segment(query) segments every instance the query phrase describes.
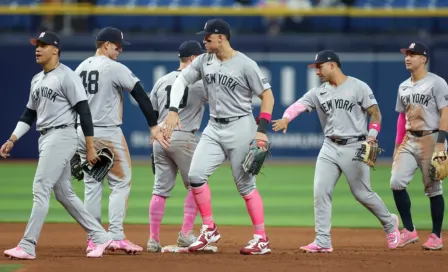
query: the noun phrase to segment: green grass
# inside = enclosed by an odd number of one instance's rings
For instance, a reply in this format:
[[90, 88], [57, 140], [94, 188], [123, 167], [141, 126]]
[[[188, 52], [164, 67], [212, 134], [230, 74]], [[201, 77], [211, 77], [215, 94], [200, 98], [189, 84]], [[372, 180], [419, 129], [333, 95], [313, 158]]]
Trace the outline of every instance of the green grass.
[[0, 272], [12, 272], [17, 270], [21, 268], [24, 265], [18, 264], [0, 264]]
[[[265, 222], [267, 226], [314, 226], [313, 201], [313, 186], [314, 166], [298, 165], [268, 165], [264, 169], [264, 175], [258, 175], [257, 184], [264, 201], [265, 215]], [[0, 183], [3, 187], [0, 191], [0, 221], [7, 222], [27, 222], [32, 206], [32, 185], [36, 164], [1, 164], [0, 169]], [[239, 196], [232, 178], [230, 167], [222, 166], [210, 179], [210, 185], [212, 192], [212, 204], [215, 221], [222, 225], [250, 225], [251, 221], [247, 214], [243, 199]], [[338, 182], [333, 194], [333, 212], [332, 227], [380, 227], [378, 220], [353, 198], [347, 184], [346, 180], [343, 175]], [[133, 180], [127, 215], [125, 223], [135, 223], [148, 224], [148, 207], [151, 196], [153, 181], [153, 176], [150, 165], [134, 165], [133, 170]], [[418, 171], [408, 189], [412, 202], [412, 212], [415, 225], [420, 229], [431, 228], [429, 201], [424, 194], [421, 175]], [[163, 220], [163, 224], [181, 224], [183, 216], [183, 203], [186, 192], [179, 177], [178, 182], [172, 193], [172, 197], [166, 202], [166, 210]], [[378, 166], [375, 171], [371, 171], [372, 186], [386, 204], [390, 211], [396, 213], [396, 209], [389, 186], [390, 168]], [[75, 222], [52, 195], [47, 222]], [[103, 197], [103, 221], [107, 222], [109, 188], [106, 184]], [[83, 199], [83, 183], [74, 181], [73, 183], [76, 193]], [[444, 228], [448, 227], [445, 219]], [[199, 217], [196, 222], [200, 223]]]

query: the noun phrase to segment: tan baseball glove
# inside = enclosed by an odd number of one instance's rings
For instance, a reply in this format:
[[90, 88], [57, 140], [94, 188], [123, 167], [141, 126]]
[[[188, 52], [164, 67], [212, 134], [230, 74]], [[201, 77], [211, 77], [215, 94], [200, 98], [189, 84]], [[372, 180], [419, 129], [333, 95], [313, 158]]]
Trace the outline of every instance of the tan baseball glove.
[[447, 161], [448, 156], [447, 151], [437, 151], [439, 152], [434, 152], [431, 161], [430, 172], [430, 176], [433, 181], [439, 181], [445, 179], [448, 175], [448, 159]]
[[377, 156], [383, 152], [384, 152], [384, 149], [380, 148], [378, 145], [378, 141], [366, 140], [361, 145], [357, 150], [355, 154], [355, 157], [351, 160], [356, 161], [360, 161], [366, 164], [370, 167], [373, 168], [375, 165], [377, 158]]

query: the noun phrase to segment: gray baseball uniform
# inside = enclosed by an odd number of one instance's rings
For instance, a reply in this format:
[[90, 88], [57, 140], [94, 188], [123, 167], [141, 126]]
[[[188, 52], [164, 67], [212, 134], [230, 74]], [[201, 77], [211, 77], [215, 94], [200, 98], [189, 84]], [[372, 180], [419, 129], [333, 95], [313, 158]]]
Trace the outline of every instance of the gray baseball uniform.
[[[370, 168], [364, 163], [357, 161], [351, 161], [364, 138], [367, 136], [368, 116], [366, 109], [377, 103], [372, 91], [368, 85], [362, 81], [353, 77], [348, 77], [346, 81], [335, 88], [327, 82], [309, 91], [298, 101], [307, 107], [308, 111], [316, 110], [326, 139], [319, 153], [315, 169], [314, 190], [314, 204], [315, 216], [316, 244], [325, 248], [331, 248], [331, 238], [330, 234], [331, 226], [332, 200], [332, 192], [341, 174], [345, 175], [352, 193], [356, 199], [378, 218], [387, 233], [393, 232], [395, 225], [394, 220], [380, 197], [373, 191], [370, 185]], [[339, 139], [339, 142], [334, 142], [332, 139]]]
[[72, 70], [63, 64], [59, 64], [55, 69], [47, 73], [41, 72], [34, 76], [31, 83], [31, 90], [27, 107], [37, 112], [37, 130], [42, 132], [39, 141], [39, 159], [33, 185], [34, 202], [30, 218], [23, 238], [19, 244], [27, 253], [35, 256], [35, 247], [39, 238], [41, 230], [48, 212], [51, 190], [53, 189], [56, 198], [70, 214], [84, 229], [92, 238], [94, 243], [102, 244], [111, 239], [103, 228], [84, 207], [81, 200], [74, 193], [71, 182], [71, 168], [70, 161], [76, 151], [77, 137], [75, 126], [76, 114], [73, 108], [77, 103], [87, 99], [80, 79]]
[[[93, 124], [95, 129], [95, 135], [94, 144], [97, 149], [104, 147], [109, 147], [115, 156], [114, 165], [106, 176], [111, 192], [109, 199], [109, 232], [114, 240], [121, 240], [125, 238], [123, 230], [123, 223], [126, 212], [127, 200], [130, 192], [131, 176], [131, 162], [130, 155], [126, 141], [120, 126], [122, 124], [123, 90], [131, 91], [139, 80], [126, 66], [105, 56], [93, 56], [85, 60], [77, 67], [76, 72], [82, 79], [87, 95], [89, 106], [91, 109]], [[101, 204], [103, 183], [95, 180], [84, 171], [85, 195], [84, 204], [88, 211], [101, 223]], [[78, 149], [83, 162], [85, 159], [85, 143], [82, 130], [78, 128]]]
[[[442, 194], [442, 182], [434, 182], [430, 179], [429, 170], [432, 156], [437, 139], [440, 119], [440, 110], [448, 105], [448, 86], [445, 80], [438, 76], [432, 73], [428, 73], [427, 76], [415, 83], [409, 78], [399, 85], [396, 107], [396, 111], [400, 113], [405, 113], [406, 117], [406, 128], [407, 132], [402, 143], [397, 150], [395, 156], [392, 167], [391, 188], [394, 190], [404, 190], [412, 179], [415, 172], [419, 167], [422, 172], [422, 179], [424, 186], [425, 194], [430, 197]], [[427, 135], [422, 136], [417, 134], [426, 131]]]
[[245, 172], [241, 164], [249, 149], [250, 142], [254, 139], [256, 131], [256, 124], [252, 112], [252, 98], [254, 94], [259, 95], [271, 87], [267, 80], [262, 74], [257, 64], [241, 52], [237, 52], [232, 58], [224, 62], [219, 61], [214, 54], [203, 54], [198, 57], [186, 68], [182, 72], [183, 77], [190, 85], [202, 79], [208, 95], [211, 118], [203, 132], [193, 157], [189, 173], [189, 183], [202, 183], [208, 180], [209, 176], [228, 158], [231, 164], [232, 172], [239, 193], [243, 196], [249, 194], [256, 188], [255, 177]]
[[[158, 142], [154, 142], [153, 149], [155, 168], [155, 177], [153, 194], [165, 197], [169, 197], [171, 191], [174, 187], [178, 169], [184, 182], [185, 188], [190, 189], [188, 178], [188, 174], [193, 154], [197, 146], [197, 142], [194, 134], [200, 127], [202, 121], [204, 109], [204, 105], [207, 100], [207, 94], [204, 88], [202, 81], [199, 81], [194, 84], [187, 86], [184, 92], [184, 95], [179, 106], [179, 116], [182, 127], [182, 131], [176, 130], [173, 133], [171, 139], [171, 147], [167, 149], [163, 149]], [[171, 87], [177, 77], [180, 73], [180, 69], [170, 73], [159, 79], [154, 86], [150, 94], [150, 99], [152, 103], [154, 110], [159, 112], [158, 124], [164, 121], [168, 113], [170, 93]]]

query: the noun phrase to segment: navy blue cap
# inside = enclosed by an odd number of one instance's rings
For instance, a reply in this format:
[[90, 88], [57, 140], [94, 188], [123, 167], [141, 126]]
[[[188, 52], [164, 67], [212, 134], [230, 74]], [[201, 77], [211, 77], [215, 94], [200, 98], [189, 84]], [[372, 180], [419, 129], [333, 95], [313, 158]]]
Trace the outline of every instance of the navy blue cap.
[[178, 50], [178, 55], [180, 58], [189, 57], [193, 55], [196, 56], [200, 55], [204, 53], [204, 51], [198, 41], [190, 40], [192, 41], [186, 41], [181, 44]]
[[330, 50], [325, 50], [316, 54], [315, 59], [315, 61], [311, 64], [308, 65], [309, 68], [317, 68], [317, 66], [323, 63], [328, 62], [335, 62], [339, 63], [340, 61], [339, 56], [334, 52]]
[[122, 31], [116, 28], [108, 27], [101, 29], [97, 35], [96, 40], [99, 41], [107, 41], [115, 43], [118, 43], [122, 45], [130, 45], [130, 43], [124, 40], [123, 33]]
[[230, 36], [231, 33], [230, 26], [227, 22], [221, 19], [212, 19], [207, 21], [204, 27], [204, 29], [205, 30], [195, 33], [199, 35], [218, 34], [222, 34]]
[[404, 54], [408, 53], [406, 52], [411, 52], [415, 54], [422, 55], [428, 57], [428, 50], [425, 44], [414, 42], [410, 44], [408, 48], [404, 48], [400, 49], [400, 53], [401, 52]]
[[60, 48], [60, 40], [58, 36], [54, 33], [49, 31], [44, 31], [46, 32], [41, 32], [39, 36], [36, 38], [32, 38], [30, 39], [30, 43], [35, 46], [36, 45], [38, 41], [46, 44], [56, 46], [54, 47]]

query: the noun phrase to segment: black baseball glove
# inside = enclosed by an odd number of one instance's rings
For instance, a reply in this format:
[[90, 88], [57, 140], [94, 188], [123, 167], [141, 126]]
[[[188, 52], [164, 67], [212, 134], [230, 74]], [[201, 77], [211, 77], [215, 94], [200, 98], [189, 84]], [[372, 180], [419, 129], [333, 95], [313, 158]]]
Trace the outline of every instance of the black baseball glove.
[[84, 177], [83, 166], [81, 163], [81, 158], [78, 152], [76, 152], [72, 158], [70, 162], [71, 164], [71, 173], [73, 177], [79, 181], [83, 180]]
[[114, 164], [114, 155], [112, 151], [107, 147], [103, 147], [97, 151], [99, 159], [93, 166], [86, 162], [81, 165], [81, 160], [79, 155], [77, 152], [71, 160], [71, 168], [72, 176], [79, 181], [84, 178], [83, 170], [87, 173], [92, 177], [99, 182], [102, 182], [105, 177]]
[[246, 155], [242, 165], [244, 171], [253, 175], [257, 175], [259, 173], [266, 158], [266, 157], [270, 156], [270, 145], [268, 141], [258, 140], [253, 140], [250, 145], [249, 151]]

